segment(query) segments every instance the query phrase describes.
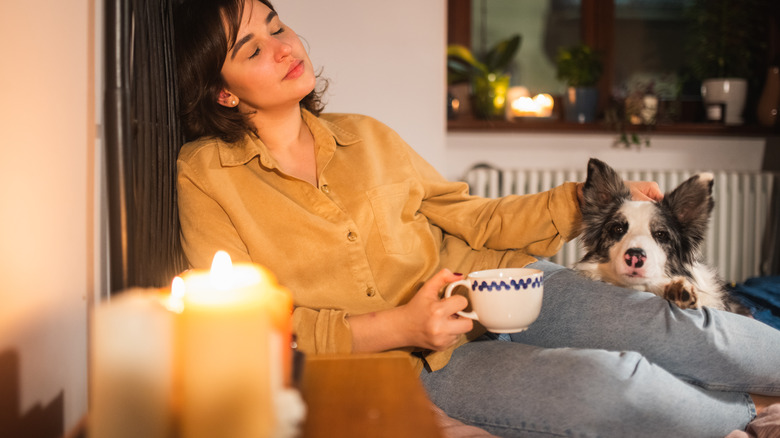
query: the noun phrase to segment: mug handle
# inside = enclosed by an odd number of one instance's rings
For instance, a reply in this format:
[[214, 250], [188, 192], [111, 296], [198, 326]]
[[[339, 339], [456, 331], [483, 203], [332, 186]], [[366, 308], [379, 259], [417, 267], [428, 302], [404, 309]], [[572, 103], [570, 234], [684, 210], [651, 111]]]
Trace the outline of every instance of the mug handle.
[[[469, 289], [469, 281], [471, 280], [466, 279], [462, 279], [449, 284], [446, 288], [444, 293], [445, 298], [449, 298], [451, 295], [454, 288], [460, 285], [462, 285]], [[458, 311], [457, 314], [461, 316], [469, 318], [478, 321], [479, 319], [477, 315], [474, 311], [468, 312], [462, 311]]]

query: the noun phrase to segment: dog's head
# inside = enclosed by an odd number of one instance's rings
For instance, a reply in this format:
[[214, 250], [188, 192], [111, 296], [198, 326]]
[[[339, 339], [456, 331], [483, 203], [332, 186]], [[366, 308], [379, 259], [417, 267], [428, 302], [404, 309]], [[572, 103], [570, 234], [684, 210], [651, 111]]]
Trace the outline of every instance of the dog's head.
[[582, 261], [592, 263], [600, 271], [601, 277], [614, 283], [641, 288], [672, 275], [688, 275], [691, 264], [700, 257], [700, 246], [705, 237], [708, 221], [714, 204], [712, 194], [713, 174], [703, 173], [691, 177], [665, 196], [662, 202], [633, 201], [629, 190], [620, 177], [611, 167], [596, 159], [591, 159], [588, 164], [588, 174], [583, 190], [583, 228], [582, 243], [587, 253]]

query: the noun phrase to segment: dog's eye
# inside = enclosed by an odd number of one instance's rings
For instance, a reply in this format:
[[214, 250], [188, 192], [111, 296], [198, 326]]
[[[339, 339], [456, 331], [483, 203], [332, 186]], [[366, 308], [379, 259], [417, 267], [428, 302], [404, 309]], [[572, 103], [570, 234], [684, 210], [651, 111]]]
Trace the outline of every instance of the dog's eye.
[[670, 240], [670, 236], [668, 232], [664, 231], [655, 231], [654, 233], [653, 231], [653, 236], [656, 241], [660, 243], [665, 243], [669, 241]]
[[609, 227], [609, 233], [613, 236], [620, 236], [624, 234], [625, 232], [625, 226], [620, 223], [616, 223], [618, 224], [614, 224]]

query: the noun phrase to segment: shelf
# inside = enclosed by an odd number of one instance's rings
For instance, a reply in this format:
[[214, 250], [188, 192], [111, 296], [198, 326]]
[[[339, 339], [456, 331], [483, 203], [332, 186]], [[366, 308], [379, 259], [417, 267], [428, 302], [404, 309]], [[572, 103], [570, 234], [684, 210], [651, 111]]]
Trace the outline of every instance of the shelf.
[[[454, 120], [449, 120], [447, 124], [448, 132], [504, 133], [511, 132], [523, 133], [606, 134], [617, 134], [616, 130], [612, 128], [602, 121], [582, 124], [563, 121], [555, 119], [539, 119], [527, 118], [511, 120], [483, 120], [465, 117]], [[780, 136], [780, 130], [776, 128], [769, 128], [756, 125], [728, 126], [712, 123], [676, 123], [674, 124], [660, 124], [649, 127], [639, 125], [635, 126], [627, 126], [627, 132], [634, 133], [656, 135], [681, 135], [759, 137]]]

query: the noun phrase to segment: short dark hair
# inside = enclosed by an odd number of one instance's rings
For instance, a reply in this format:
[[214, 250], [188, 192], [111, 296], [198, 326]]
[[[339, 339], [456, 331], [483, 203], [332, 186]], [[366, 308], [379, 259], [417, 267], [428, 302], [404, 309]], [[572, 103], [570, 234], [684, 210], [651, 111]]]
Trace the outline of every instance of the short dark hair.
[[[244, 0], [184, 0], [174, 10], [174, 25], [176, 62], [180, 116], [187, 141], [206, 136], [214, 136], [230, 143], [240, 140], [249, 131], [254, 132], [254, 128], [249, 122], [247, 115], [242, 113], [236, 108], [228, 108], [218, 103], [218, 95], [226, 86], [221, 71], [229, 49], [235, 44], [244, 8]], [[324, 108], [322, 97], [324, 90], [315, 89], [301, 100], [301, 106], [316, 115], [320, 114]], [[274, 10], [269, 0], [257, 0]]]

